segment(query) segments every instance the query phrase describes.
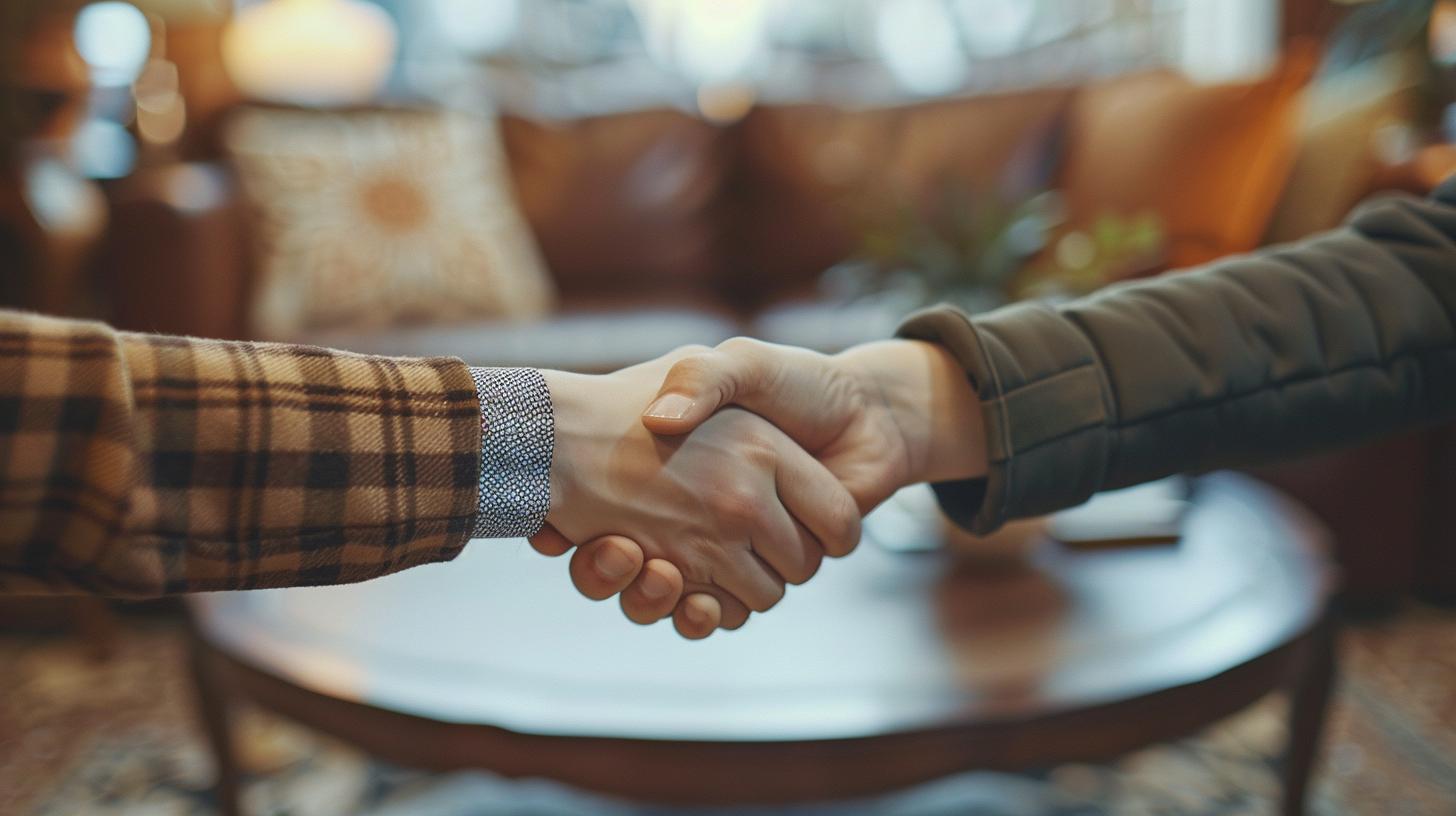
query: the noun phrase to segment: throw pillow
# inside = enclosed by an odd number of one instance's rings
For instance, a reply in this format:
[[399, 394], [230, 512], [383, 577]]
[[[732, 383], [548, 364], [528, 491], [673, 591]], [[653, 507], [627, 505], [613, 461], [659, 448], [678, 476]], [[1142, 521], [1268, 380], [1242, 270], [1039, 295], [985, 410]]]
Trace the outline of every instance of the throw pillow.
[[1159, 214], [1167, 239], [1169, 264], [1181, 268], [1257, 247], [1292, 167], [1297, 96], [1310, 72], [1313, 55], [1296, 48], [1269, 77], [1250, 83], [1199, 85], [1172, 71], [1155, 71], [1125, 76], [1091, 85], [1080, 92], [1072, 110], [1067, 157], [1062, 182], [1072, 223], [1090, 224], [1103, 214], [1134, 215], [1149, 211]]
[[516, 205], [494, 122], [459, 113], [403, 110], [375, 110], [344, 113], [252, 108], [241, 111], [227, 124], [226, 143], [257, 216], [259, 280], [252, 312], [255, 334], [282, 339], [313, 329], [445, 322], [490, 317], [533, 317], [549, 308], [554, 294], [534, 240]]

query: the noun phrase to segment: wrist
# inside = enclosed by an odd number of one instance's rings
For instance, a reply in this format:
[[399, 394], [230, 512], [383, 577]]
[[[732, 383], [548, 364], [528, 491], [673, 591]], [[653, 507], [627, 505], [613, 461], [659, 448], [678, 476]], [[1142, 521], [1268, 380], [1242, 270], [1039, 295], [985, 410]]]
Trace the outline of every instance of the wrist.
[[591, 448], [589, 441], [593, 436], [591, 423], [592, 381], [598, 378], [592, 376], [544, 369], [542, 375], [550, 392], [556, 437], [554, 454], [549, 474], [550, 502], [547, 521], [565, 532], [564, 523], [568, 529], [571, 525], [562, 517], [564, 508], [571, 507], [574, 493], [573, 476], [586, 468]]
[[906, 484], [945, 482], [984, 476], [988, 470], [984, 426], [979, 398], [959, 362], [945, 348], [930, 342], [897, 339], [858, 346], [839, 355], [839, 359], [866, 380], [868, 392], [878, 399], [900, 433], [904, 445], [907, 464]]

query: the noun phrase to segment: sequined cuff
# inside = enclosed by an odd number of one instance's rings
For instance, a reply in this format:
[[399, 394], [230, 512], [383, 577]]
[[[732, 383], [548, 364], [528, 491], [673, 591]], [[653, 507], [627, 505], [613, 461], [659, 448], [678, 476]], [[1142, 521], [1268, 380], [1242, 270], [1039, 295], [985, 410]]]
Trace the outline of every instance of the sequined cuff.
[[491, 538], [535, 535], [543, 526], [550, 502], [550, 473], [554, 444], [554, 420], [550, 392], [540, 372], [529, 368], [472, 368], [470, 372], [476, 388], [481, 412], [480, 472], [477, 511], [472, 538]]

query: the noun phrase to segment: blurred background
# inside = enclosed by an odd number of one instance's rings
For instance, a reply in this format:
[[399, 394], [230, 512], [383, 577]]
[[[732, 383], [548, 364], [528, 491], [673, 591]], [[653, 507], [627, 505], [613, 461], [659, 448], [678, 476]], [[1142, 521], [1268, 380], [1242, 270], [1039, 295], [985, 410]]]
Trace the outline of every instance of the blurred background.
[[[458, 356], [470, 363], [608, 371], [690, 344], [743, 334], [830, 351], [888, 336], [909, 310], [944, 300], [977, 311], [1028, 298], [1060, 299], [1331, 229], [1360, 201], [1388, 193], [1424, 194], [1456, 168], [1456, 1], [1423, 0], [264, 0], [2, 0], [0, 23], [0, 306], [101, 319], [128, 330], [305, 342], [369, 353]], [[1456, 511], [1456, 429], [1444, 428], [1252, 473], [1313, 514], [1341, 579], [1333, 601], [1344, 630], [1342, 671], [1313, 801], [1319, 813], [1456, 813]], [[0, 600], [0, 812], [206, 813], [218, 808], [210, 747], [197, 718], [187, 610], [180, 605]], [[1276, 698], [1190, 740], [1098, 765], [1054, 764], [1006, 777], [972, 779], [851, 812], [1272, 813], [1283, 710]], [[235, 738], [249, 813], [608, 812], [588, 791], [432, 776], [240, 701]]]

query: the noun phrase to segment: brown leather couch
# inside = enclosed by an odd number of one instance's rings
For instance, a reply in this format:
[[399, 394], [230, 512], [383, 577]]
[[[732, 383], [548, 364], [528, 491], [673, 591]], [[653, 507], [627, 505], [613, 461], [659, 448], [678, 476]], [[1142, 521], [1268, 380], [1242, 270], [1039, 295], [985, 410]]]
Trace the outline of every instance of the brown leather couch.
[[[602, 371], [645, 359], [686, 343], [712, 343], [754, 329], [754, 319], [772, 305], [811, 294], [822, 271], [855, 251], [856, 200], [888, 195], [877, 173], [894, 163], [896, 190], [922, 187], [950, 173], [969, 188], [990, 189], [1011, 154], [1028, 139], [1052, 158], [1049, 136], [1074, 96], [1068, 89], [851, 114], [813, 105], [759, 109], [732, 126], [720, 127], [672, 110], [651, 110], [557, 123], [503, 115], [500, 125], [519, 205], [531, 226], [560, 296], [561, 310], [540, 322], [405, 326], [366, 332], [338, 330], [284, 338], [368, 352], [455, 355], [477, 363], [544, 365]], [[255, 259], [248, 210], [226, 161], [212, 161], [149, 166], [112, 190], [113, 219], [99, 268], [117, 324], [128, 328], [225, 337], [255, 337], [247, 322]], [[827, 347], [888, 334], [898, 314], [865, 315], [863, 330]]]
[[[742, 332], [829, 349], [889, 334], [906, 305], [840, 308], [810, 300], [825, 268], [855, 252], [866, 208], [888, 202], [916, 207], [951, 185], [981, 191], [1067, 183], [1069, 200], [1095, 216], [1087, 202], [1106, 199], [1118, 210], [1157, 209], [1167, 225], [1171, 257], [1194, 259], [1254, 248], [1274, 208], [1290, 162], [1295, 95], [1308, 73], [1306, 60], [1287, 64], [1265, 81], [1200, 88], [1164, 71], [1119, 78], [1080, 88], [1056, 88], [858, 111], [816, 105], [762, 106], [732, 125], [718, 126], [675, 111], [654, 110], [559, 122], [502, 116], [501, 127], [517, 197], [560, 293], [562, 310], [541, 322], [408, 326], [381, 331], [338, 330], [287, 339], [378, 353], [455, 355], [476, 363], [547, 365], [585, 370], [613, 369], [688, 343], [712, 343]], [[226, 161], [153, 164], [113, 188], [113, 219], [98, 268], [118, 325], [134, 329], [229, 337], [254, 337], [247, 320], [254, 265], [249, 215]], [[1131, 104], [1142, 123], [1136, 144], [1105, 122]], [[1189, 130], [1213, 119], [1227, 119], [1226, 137], [1187, 144]], [[1210, 183], [1207, 169], [1244, 161], [1260, 171]], [[1181, 176], [1204, 187], [1199, 197], [1170, 198], [1161, 192]], [[1095, 172], [1105, 162], [1118, 172]]]

